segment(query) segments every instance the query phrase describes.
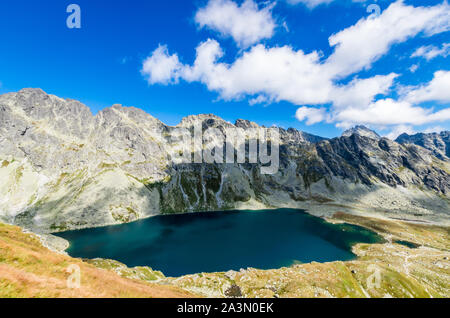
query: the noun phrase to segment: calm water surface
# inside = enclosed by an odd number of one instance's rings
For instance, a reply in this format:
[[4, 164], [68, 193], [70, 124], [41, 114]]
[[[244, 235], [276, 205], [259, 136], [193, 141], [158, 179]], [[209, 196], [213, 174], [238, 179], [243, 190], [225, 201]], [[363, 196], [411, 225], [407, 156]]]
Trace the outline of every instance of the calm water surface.
[[158, 216], [132, 223], [98, 228], [65, 232], [57, 234], [72, 243], [67, 251], [72, 257], [93, 258], [105, 258], [117, 260], [131, 267], [138, 266], [149, 266], [156, 270], [160, 270], [167, 276], [177, 276], [194, 273], [234, 270], [250, 267], [262, 269], [278, 268], [300, 262], [304, 263], [313, 261], [322, 262], [352, 259], [351, 245], [359, 242], [368, 243], [382, 242], [382, 238], [372, 232], [361, 227], [345, 224], [331, 224], [321, 219], [310, 215], [301, 210], [287, 209], [273, 210], [217, 212]]

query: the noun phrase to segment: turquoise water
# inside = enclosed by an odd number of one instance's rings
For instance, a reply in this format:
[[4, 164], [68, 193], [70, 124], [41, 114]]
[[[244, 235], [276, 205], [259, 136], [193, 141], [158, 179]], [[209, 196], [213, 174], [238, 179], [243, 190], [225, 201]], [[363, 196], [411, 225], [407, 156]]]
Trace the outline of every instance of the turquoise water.
[[359, 242], [370, 243], [380, 242], [382, 238], [370, 231], [360, 227], [346, 224], [330, 224], [320, 218], [314, 217], [301, 210], [280, 209], [275, 210], [216, 212], [158, 216], [132, 223], [98, 228], [64, 232], [57, 235], [70, 241], [71, 245], [67, 252], [73, 257], [90, 258], [105, 258], [117, 260], [131, 267], [138, 266], [149, 266], [156, 270], [160, 270], [167, 276], [179, 276], [193, 273], [235, 270], [250, 267], [265, 269], [278, 268], [300, 262], [304, 263], [313, 261], [322, 262], [352, 259], [351, 245]]

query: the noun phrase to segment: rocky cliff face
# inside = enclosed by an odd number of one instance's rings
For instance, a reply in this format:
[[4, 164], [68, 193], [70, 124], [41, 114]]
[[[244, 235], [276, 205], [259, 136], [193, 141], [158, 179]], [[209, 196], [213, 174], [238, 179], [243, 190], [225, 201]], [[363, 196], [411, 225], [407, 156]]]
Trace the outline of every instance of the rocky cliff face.
[[449, 160], [450, 156], [450, 131], [444, 131], [440, 133], [420, 133], [413, 135], [403, 134], [399, 136], [395, 141], [402, 144], [415, 144], [420, 146], [429, 150], [437, 157], [442, 160]]
[[[346, 210], [358, 213], [385, 213], [391, 216], [421, 220], [445, 222], [449, 219], [450, 177], [450, 165], [448, 159], [420, 146], [409, 143], [404, 145], [379, 136], [360, 127], [342, 137], [328, 140], [292, 129], [280, 129], [280, 170], [274, 175], [260, 174], [260, 164], [173, 164], [170, 159], [178, 149], [169, 137], [176, 127], [169, 127], [140, 109], [115, 105], [100, 112], [94, 116], [87, 107], [77, 101], [65, 100], [36, 89], [25, 89], [0, 96], [0, 220], [20, 225], [36, 231], [49, 232], [127, 222], [163, 213], [267, 207], [296, 207], [309, 209], [312, 213], [325, 214]], [[199, 115], [184, 118], [178, 126], [190, 129], [199, 121], [204, 129], [211, 127], [222, 129], [237, 127], [247, 129], [259, 126], [243, 119], [231, 124], [214, 115]]]

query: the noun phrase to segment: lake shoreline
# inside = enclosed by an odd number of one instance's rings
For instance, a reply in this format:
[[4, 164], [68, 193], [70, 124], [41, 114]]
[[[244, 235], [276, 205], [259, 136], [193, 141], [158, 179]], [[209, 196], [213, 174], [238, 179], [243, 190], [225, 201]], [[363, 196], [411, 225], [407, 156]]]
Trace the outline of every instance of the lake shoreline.
[[304, 209], [286, 209], [242, 210], [233, 210], [182, 214], [184, 215], [163, 215], [130, 223], [91, 229], [68, 231], [56, 234], [71, 243], [67, 253], [72, 256], [90, 259], [103, 258], [117, 260], [129, 266], [149, 266], [171, 276], [179, 276], [200, 272], [213, 272], [251, 267], [263, 269], [272, 269], [299, 263], [317, 262], [342, 261], [356, 259], [351, 247], [358, 243], [381, 243], [384, 239], [372, 231], [362, 227], [345, 223], [341, 224], [333, 224], [322, 218], [309, 214]]

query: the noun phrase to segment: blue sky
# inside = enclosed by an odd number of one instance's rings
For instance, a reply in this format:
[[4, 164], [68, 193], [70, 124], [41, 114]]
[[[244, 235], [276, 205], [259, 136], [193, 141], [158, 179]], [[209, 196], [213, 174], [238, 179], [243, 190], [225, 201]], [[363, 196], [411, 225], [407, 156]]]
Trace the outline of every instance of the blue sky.
[[[49, 93], [82, 101], [95, 112], [116, 103], [139, 107], [168, 124], [177, 124], [183, 117], [191, 114], [212, 113], [232, 122], [239, 118], [249, 119], [261, 124], [295, 128], [328, 137], [339, 135], [343, 129], [356, 124], [365, 124], [377, 130], [380, 134], [395, 137], [398, 133], [450, 129], [450, 62], [450, 16], [448, 4], [442, 1], [338, 0], [281, 0], [277, 1], [201, 0], [130, 1], [82, 0], [63, 1], [59, 0], [5, 0], [0, 2], [0, 33], [3, 45], [0, 51], [0, 93], [20, 90], [25, 87], [39, 87]], [[72, 2], [81, 7], [81, 29], [68, 29], [66, 8]], [[367, 13], [368, 5], [380, 7], [380, 16]], [[196, 50], [204, 54], [197, 57]]]

